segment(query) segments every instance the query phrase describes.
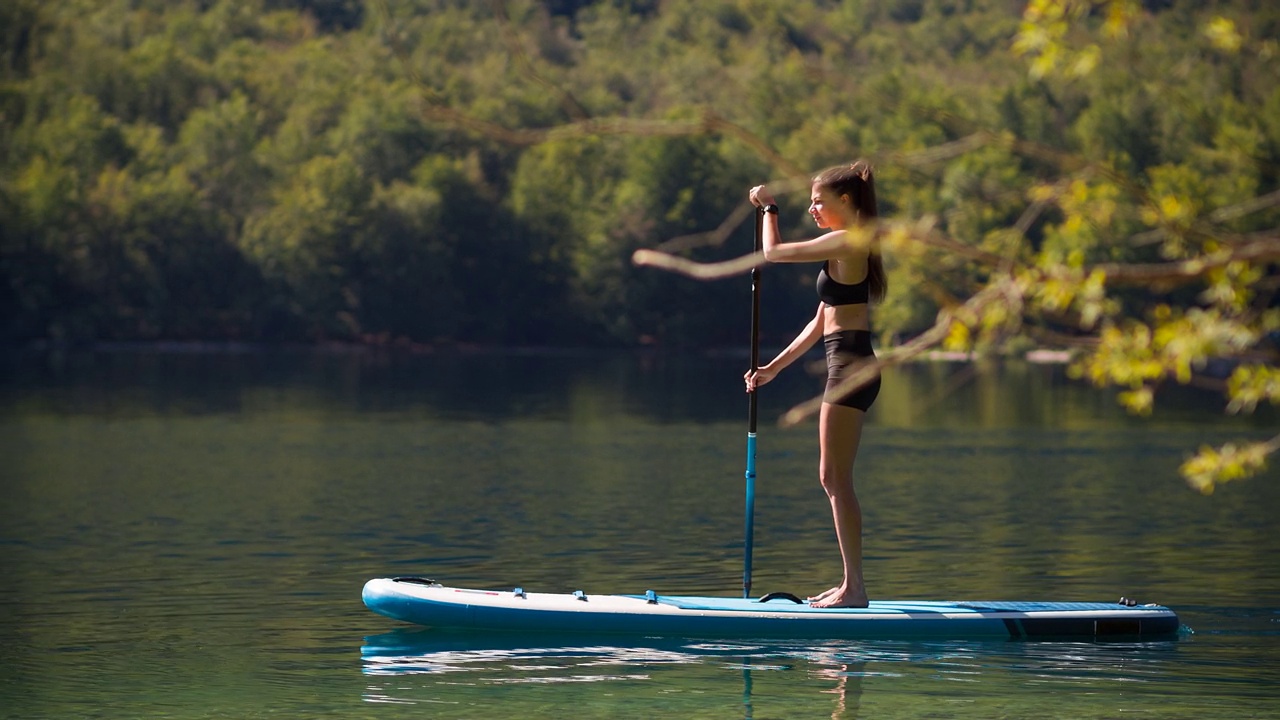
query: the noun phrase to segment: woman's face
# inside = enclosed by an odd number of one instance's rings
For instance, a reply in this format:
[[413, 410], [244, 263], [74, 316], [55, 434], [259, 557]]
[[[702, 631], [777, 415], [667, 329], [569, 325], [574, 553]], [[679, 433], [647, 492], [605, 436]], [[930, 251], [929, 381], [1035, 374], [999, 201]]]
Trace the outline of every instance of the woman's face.
[[811, 190], [811, 204], [808, 211], [819, 228], [828, 229], [841, 229], [847, 225], [849, 221], [850, 209], [847, 196], [837, 196], [831, 189], [814, 184]]

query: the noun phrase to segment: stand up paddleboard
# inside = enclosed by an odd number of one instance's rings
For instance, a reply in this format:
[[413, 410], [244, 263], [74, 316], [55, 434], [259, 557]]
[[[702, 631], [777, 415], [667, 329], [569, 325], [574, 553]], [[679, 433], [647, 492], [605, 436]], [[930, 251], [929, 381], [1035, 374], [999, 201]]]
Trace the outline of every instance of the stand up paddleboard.
[[1177, 636], [1180, 620], [1171, 609], [1157, 605], [1142, 605], [1123, 599], [1118, 603], [1059, 602], [911, 601], [872, 601], [868, 608], [816, 608], [786, 593], [774, 593], [758, 599], [690, 596], [665, 596], [649, 591], [642, 595], [603, 595], [534, 593], [518, 588], [505, 591], [452, 588], [422, 577], [375, 578], [364, 585], [363, 601], [370, 610], [398, 620], [436, 628], [522, 632], [619, 634], [695, 638], [825, 639], [1157, 639]]
[[[977, 638], [1022, 639], [1158, 638], [1176, 636], [1180, 621], [1172, 610], [1158, 605], [1141, 605], [1123, 598], [1119, 603], [1027, 602], [871, 601], [869, 608], [845, 609], [815, 608], [788, 593], [773, 593], [751, 600], [757, 409], [756, 392], [750, 391], [747, 445], [743, 598], [643, 595], [605, 595], [529, 593], [523, 590], [497, 591], [452, 588], [428, 579], [412, 577], [383, 578], [367, 581], [362, 597], [369, 610], [403, 621], [443, 629], [474, 629], [525, 632], [627, 634], [650, 637], [796, 639], [932, 639]], [[751, 371], [758, 369], [760, 270], [758, 266], [752, 271]], [[756, 209], [755, 250], [761, 253], [763, 214]]]

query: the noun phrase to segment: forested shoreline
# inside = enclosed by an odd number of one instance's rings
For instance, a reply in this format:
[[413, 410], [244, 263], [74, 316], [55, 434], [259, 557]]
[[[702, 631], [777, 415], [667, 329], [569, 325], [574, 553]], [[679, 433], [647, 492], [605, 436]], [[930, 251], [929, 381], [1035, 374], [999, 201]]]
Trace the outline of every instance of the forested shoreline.
[[[1036, 254], [1068, 267], [1168, 260], [1168, 243], [1140, 241], [1147, 228], [1224, 213], [1280, 187], [1280, 92], [1274, 57], [1280, 9], [1267, 2], [1145, 2], [1120, 39], [1098, 45], [1094, 72], [1037, 75], [1015, 47], [1025, 4], [1006, 0], [910, 0], [791, 3], [748, 0], [513, 0], [504, 3], [427, 0], [9, 0], [0, 11], [0, 340], [8, 344], [176, 341], [567, 345], [739, 345], [745, 341], [747, 287], [742, 279], [706, 282], [631, 264], [632, 252], [701, 233], [725, 232], [679, 253], [700, 261], [731, 259], [750, 250], [750, 222], [740, 222], [747, 187], [864, 156], [876, 163], [883, 216], [929, 222], [958, 247], [948, 260], [888, 252], [890, 296], [875, 318], [884, 339], [909, 337], [929, 327], [939, 309], [974, 292], [992, 272], [965, 253], [1002, 254], [1011, 226], [1029, 238]], [[795, 332], [813, 310], [812, 268], [769, 268], [765, 331], [774, 341]], [[1275, 206], [1220, 220], [1242, 237], [1280, 225]], [[787, 235], [810, 233], [804, 188], [781, 198]], [[1022, 221], [1043, 187], [1058, 187], [1068, 206]], [[1205, 31], [1218, 15], [1235, 23], [1226, 39]], [[1107, 174], [1063, 179], [1083, 164], [1107, 167]], [[1140, 314], [1150, 301], [1145, 292], [1121, 299]], [[1059, 319], [1044, 318], [1045, 333], [1071, 332]], [[1195, 297], [1205, 285], [1168, 291]]]

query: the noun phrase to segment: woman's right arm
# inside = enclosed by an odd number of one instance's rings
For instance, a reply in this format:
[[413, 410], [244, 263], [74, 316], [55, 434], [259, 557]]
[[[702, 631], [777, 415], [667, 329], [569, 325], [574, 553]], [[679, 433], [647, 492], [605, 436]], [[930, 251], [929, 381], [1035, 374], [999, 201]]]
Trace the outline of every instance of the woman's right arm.
[[748, 392], [771, 381], [780, 371], [804, 355], [823, 336], [823, 304], [819, 303], [815, 316], [795, 338], [792, 342], [771, 361], [754, 372], [749, 371], [744, 375]]
[[[867, 249], [855, 247], [845, 230], [834, 230], [814, 239], [804, 241], [782, 242], [780, 238], [777, 212], [764, 212], [762, 220], [762, 252], [767, 261], [777, 263], [800, 263], [821, 261], [867, 253]], [[753, 187], [749, 192], [749, 197], [752, 203], [758, 207], [776, 206], [772, 195], [764, 185]]]

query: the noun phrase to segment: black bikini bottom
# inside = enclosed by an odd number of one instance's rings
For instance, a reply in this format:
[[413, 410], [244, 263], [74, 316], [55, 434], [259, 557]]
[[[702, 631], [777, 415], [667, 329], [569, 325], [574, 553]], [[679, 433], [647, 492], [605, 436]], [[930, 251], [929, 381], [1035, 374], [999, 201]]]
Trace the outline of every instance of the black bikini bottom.
[[871, 342], [870, 332], [863, 330], [846, 330], [824, 336], [823, 341], [827, 357], [828, 375], [824, 395], [824, 402], [855, 408], [865, 412], [869, 409], [877, 397], [881, 384], [881, 378], [877, 375], [875, 379], [851, 393], [837, 399], [835, 388], [843, 379], [847, 369], [858, 364], [859, 360], [875, 357]]

